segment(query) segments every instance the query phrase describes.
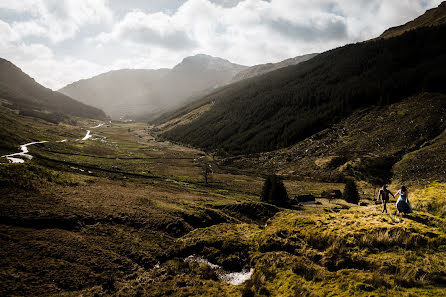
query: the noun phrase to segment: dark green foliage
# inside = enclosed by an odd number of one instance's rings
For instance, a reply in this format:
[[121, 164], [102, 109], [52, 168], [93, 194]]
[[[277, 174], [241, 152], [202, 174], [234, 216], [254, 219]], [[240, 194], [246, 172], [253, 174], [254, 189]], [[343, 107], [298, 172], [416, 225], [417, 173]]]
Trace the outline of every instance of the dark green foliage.
[[345, 173], [349, 173], [357, 179], [364, 180], [372, 184], [373, 185], [378, 186], [390, 183], [393, 174], [392, 171], [392, 167], [398, 160], [398, 156], [385, 156], [387, 157], [364, 158], [362, 162], [355, 168], [350, 168], [350, 172], [346, 171]]
[[42, 119], [51, 123], [57, 124], [64, 121], [69, 119], [69, 117], [65, 116], [63, 113], [57, 112], [46, 113], [33, 110], [23, 109], [24, 110], [20, 110], [19, 114], [24, 116], [28, 116]]
[[269, 175], [265, 180], [262, 190], [261, 197], [261, 201], [269, 203], [280, 206], [285, 206], [288, 202], [288, 195], [285, 187], [281, 179], [276, 175]]
[[351, 203], [356, 204], [358, 203], [360, 199], [356, 184], [355, 183], [352, 179], [347, 179], [344, 190], [343, 195], [343, 199], [348, 202]]
[[188, 143], [209, 150], [224, 150], [233, 154], [266, 151], [289, 146], [340, 120], [358, 108], [372, 105], [389, 104], [423, 91], [446, 92], [445, 75], [446, 61], [446, 26], [438, 26], [414, 30], [397, 37], [349, 45], [326, 52], [298, 65], [284, 68], [224, 87], [207, 96], [205, 100], [216, 102], [212, 108], [195, 121], [175, 128], [163, 134], [168, 139]]

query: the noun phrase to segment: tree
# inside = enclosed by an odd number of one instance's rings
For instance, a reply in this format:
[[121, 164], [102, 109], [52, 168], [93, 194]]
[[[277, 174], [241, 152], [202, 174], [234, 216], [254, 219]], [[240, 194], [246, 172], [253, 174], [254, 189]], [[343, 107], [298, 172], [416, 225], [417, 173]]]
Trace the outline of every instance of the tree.
[[276, 175], [269, 175], [265, 180], [262, 190], [261, 197], [261, 201], [273, 204], [280, 206], [285, 206], [288, 202], [288, 195], [285, 187], [281, 179]]
[[205, 162], [202, 166], [202, 172], [201, 172], [205, 182], [207, 185], [210, 176], [213, 172], [211, 165], [209, 163]]
[[343, 199], [349, 203], [358, 204], [358, 203], [360, 199], [359, 194], [357, 190], [357, 187], [355, 183], [352, 179], [347, 179], [344, 190], [343, 195]]

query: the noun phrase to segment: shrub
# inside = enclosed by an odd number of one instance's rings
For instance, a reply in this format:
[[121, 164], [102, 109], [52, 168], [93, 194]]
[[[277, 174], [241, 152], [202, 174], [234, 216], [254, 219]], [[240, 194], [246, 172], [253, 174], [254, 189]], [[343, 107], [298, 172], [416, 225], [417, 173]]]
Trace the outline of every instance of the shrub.
[[348, 202], [351, 203], [356, 204], [358, 203], [360, 199], [359, 194], [357, 190], [357, 187], [354, 181], [350, 179], [349, 178], [346, 182], [343, 194], [343, 199]]
[[276, 175], [271, 175], [266, 178], [263, 186], [261, 196], [261, 201], [281, 206], [287, 205], [288, 201], [288, 195], [285, 187], [281, 179]]

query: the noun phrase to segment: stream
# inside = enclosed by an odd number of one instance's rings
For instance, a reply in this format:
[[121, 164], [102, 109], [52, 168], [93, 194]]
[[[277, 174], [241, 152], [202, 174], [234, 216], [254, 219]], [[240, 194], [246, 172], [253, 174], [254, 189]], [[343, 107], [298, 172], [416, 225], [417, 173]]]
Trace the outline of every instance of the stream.
[[93, 129], [98, 128], [99, 128], [103, 126], [104, 124], [105, 123], [101, 123], [95, 126], [89, 128]]
[[202, 263], [208, 265], [216, 274], [220, 280], [223, 280], [233, 285], [240, 285], [251, 278], [254, 268], [245, 269], [240, 272], [230, 272], [225, 270], [220, 266], [216, 264], [211, 263], [207, 260], [201, 257], [194, 255], [192, 255], [184, 259], [185, 262], [191, 262]]
[[[0, 156], [7, 158], [7, 160], [11, 163], [24, 163], [26, 159], [30, 160], [34, 157], [32, 155], [28, 154], [29, 152], [28, 146], [36, 144], [39, 144], [49, 142], [47, 141], [39, 141], [37, 142], [32, 142], [21, 145], [20, 146], [21, 152]], [[82, 140], [86, 140], [92, 137], [91, 131], [89, 130], [88, 129], [86, 134], [82, 139]], [[105, 124], [101, 123], [93, 127], [90, 127], [90, 129], [98, 128], [104, 125]], [[57, 141], [55, 142], [60, 142], [62, 143], [67, 141], [67, 139], [62, 139], [64, 140]]]
[[1, 156], [7, 158], [10, 163], [24, 163], [25, 160], [23, 159], [32, 159], [32, 155], [28, 154], [29, 150], [28, 151], [28, 146], [36, 144], [39, 144], [49, 142], [47, 141], [42, 141], [38, 142], [32, 142], [25, 144], [21, 145], [20, 148], [22, 151], [18, 153], [15, 153], [7, 155], [5, 155]]
[[89, 131], [88, 129], [86, 134], [82, 139], [82, 140], [86, 140], [90, 138], [91, 137], [93, 136], [90, 134], [90, 129]]

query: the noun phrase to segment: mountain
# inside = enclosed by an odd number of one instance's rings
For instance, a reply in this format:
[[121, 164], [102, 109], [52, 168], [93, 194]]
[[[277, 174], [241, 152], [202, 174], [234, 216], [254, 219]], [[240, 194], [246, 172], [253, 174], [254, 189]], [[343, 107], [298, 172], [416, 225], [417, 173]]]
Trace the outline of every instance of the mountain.
[[287, 59], [277, 63], [270, 63], [255, 65], [241, 71], [232, 78], [232, 82], [234, 82], [245, 79], [264, 74], [268, 72], [292, 65], [296, 65], [300, 63], [308, 60], [316, 56], [318, 54], [309, 54]]
[[431, 9], [421, 16], [403, 25], [391, 28], [385, 31], [379, 38], [388, 38], [397, 36], [402, 34], [405, 32], [418, 28], [422, 27], [435, 26], [443, 24], [446, 24], [446, 2], [442, 2], [437, 8]]
[[183, 89], [187, 89], [191, 92], [197, 92], [205, 89], [218, 87], [227, 84], [236, 74], [248, 67], [228, 62], [230, 61], [224, 59], [202, 54], [199, 54], [194, 56], [188, 57], [183, 59], [182, 62], [175, 66], [170, 73], [166, 77], [170, 83], [172, 82], [178, 84]]
[[336, 181], [342, 180], [344, 176], [349, 176], [359, 180], [364, 180], [374, 185], [380, 185], [389, 183], [391, 178], [397, 183], [412, 184], [417, 183], [428, 184], [436, 180], [444, 180], [446, 168], [446, 123], [445, 119], [446, 111], [446, 95], [437, 93], [423, 93], [418, 95], [404, 99], [397, 103], [383, 106], [372, 106], [359, 109], [341, 121], [305, 139], [290, 147], [270, 152], [225, 158], [219, 164], [241, 170], [254, 169], [267, 174], [273, 172], [283, 175], [289, 175], [301, 178], [309, 178], [313, 180]]
[[14, 109], [18, 109], [23, 114], [46, 118], [53, 121], [57, 121], [65, 115], [75, 116], [87, 118], [102, 119], [106, 118], [105, 113], [101, 110], [87, 105], [77, 101], [61, 93], [53, 91], [39, 84], [11, 62], [0, 58], [0, 98], [8, 101]]
[[[185, 143], [208, 150], [215, 150], [232, 154], [241, 154], [274, 150], [292, 145], [340, 121], [359, 108], [370, 106], [391, 104], [424, 91], [446, 93], [446, 75], [444, 71], [446, 64], [446, 25], [428, 27], [421, 27], [395, 37], [348, 45], [326, 52], [298, 65], [283, 68], [220, 88], [194, 104], [198, 107], [213, 104], [209, 109], [185, 124], [176, 126], [163, 133], [162, 137], [177, 142]], [[178, 116], [185, 113], [178, 111]]]
[[168, 111], [182, 104], [187, 98], [203, 94], [217, 87], [227, 84], [235, 74], [247, 67], [235, 64], [223, 59], [200, 54], [184, 59], [172, 69], [146, 70], [133, 70], [129, 69], [113, 71], [73, 83], [59, 90], [59, 91], [80, 101], [103, 109], [114, 118], [127, 117], [146, 120], [152, 116]]
[[[102, 109], [113, 118], [118, 118], [127, 115], [138, 115], [142, 111], [146, 112], [157, 108], [158, 103], [159, 94], [157, 89], [162, 79], [169, 71], [168, 69], [151, 70], [139, 69], [122, 69], [101, 74], [89, 79], [84, 79], [70, 84], [59, 90], [61, 92], [80, 101]], [[148, 102], [147, 98], [154, 98]]]

